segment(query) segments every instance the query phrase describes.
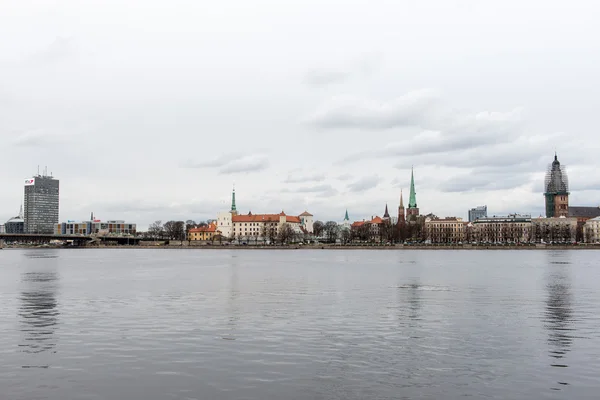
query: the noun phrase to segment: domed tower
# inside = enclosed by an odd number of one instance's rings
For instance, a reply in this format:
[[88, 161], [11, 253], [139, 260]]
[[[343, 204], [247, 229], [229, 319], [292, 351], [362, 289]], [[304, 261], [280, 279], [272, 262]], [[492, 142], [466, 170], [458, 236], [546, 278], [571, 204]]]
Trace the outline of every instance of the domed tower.
[[558, 217], [563, 216], [567, 217], [569, 212], [568, 207], [568, 198], [569, 194], [568, 183], [568, 179], [565, 167], [560, 164], [555, 153], [554, 160], [548, 167], [545, 179], [545, 190], [544, 194], [545, 198], [546, 217]]

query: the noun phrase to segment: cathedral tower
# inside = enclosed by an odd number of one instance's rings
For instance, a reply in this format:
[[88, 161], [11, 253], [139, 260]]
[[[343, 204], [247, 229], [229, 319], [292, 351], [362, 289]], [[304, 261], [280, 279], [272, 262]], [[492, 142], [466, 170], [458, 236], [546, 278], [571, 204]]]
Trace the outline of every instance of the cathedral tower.
[[544, 194], [545, 200], [546, 217], [558, 217], [563, 216], [567, 217], [569, 212], [568, 207], [568, 199], [569, 195], [568, 188], [568, 178], [566, 172], [565, 167], [560, 164], [555, 153], [554, 161], [548, 166], [547, 173], [545, 179], [545, 190]]

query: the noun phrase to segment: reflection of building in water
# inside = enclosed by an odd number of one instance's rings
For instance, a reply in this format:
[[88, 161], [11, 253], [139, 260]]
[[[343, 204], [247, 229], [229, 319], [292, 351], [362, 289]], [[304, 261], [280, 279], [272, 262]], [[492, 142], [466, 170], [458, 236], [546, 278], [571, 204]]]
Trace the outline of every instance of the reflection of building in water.
[[31, 353], [39, 353], [51, 350], [55, 347], [56, 341], [54, 335], [57, 323], [57, 318], [59, 314], [57, 307], [56, 292], [56, 288], [58, 277], [56, 272], [29, 272], [22, 275], [22, 282], [24, 286], [20, 298], [21, 303], [18, 312], [21, 319], [21, 330], [24, 342], [20, 346], [24, 352]]
[[572, 330], [573, 332], [573, 319], [572, 314], [570, 286], [566, 282], [564, 277], [558, 277], [547, 284], [548, 296], [546, 303], [545, 321], [545, 325], [548, 330], [548, 342], [550, 346], [550, 355], [557, 359], [563, 358], [571, 346], [573, 341]]
[[[565, 359], [573, 344], [575, 331], [572, 303], [572, 297], [570, 284], [566, 269], [569, 265], [550, 265], [549, 268], [555, 270], [549, 272], [546, 286], [547, 292], [546, 307], [544, 315], [544, 325], [548, 332], [548, 336], [549, 354], [552, 359], [550, 365], [554, 367], [564, 368], [568, 367], [567, 363]], [[568, 262], [562, 262], [554, 258], [551, 264], [568, 264]], [[556, 382], [560, 385], [568, 385], [568, 382], [560, 379]], [[559, 390], [559, 387], [553, 387], [552, 390]], [[559, 369], [555, 370], [559, 373]]]

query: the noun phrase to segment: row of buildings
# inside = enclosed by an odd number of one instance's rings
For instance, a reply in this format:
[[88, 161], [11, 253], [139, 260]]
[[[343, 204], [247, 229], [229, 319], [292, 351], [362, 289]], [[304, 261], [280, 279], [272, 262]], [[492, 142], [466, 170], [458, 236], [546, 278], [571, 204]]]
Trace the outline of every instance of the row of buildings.
[[118, 220], [102, 221], [94, 218], [93, 212], [89, 221], [70, 221], [59, 223], [60, 190], [59, 180], [55, 178], [45, 170], [42, 174], [39, 173], [32, 178], [24, 179], [24, 191], [23, 204], [18, 215], [10, 219], [4, 224], [0, 224], [0, 233], [13, 234], [44, 234], [67, 235], [133, 235], [137, 233], [136, 224]]
[[[553, 161], [548, 167], [544, 183], [545, 217], [533, 218], [529, 215], [488, 216], [487, 206], [476, 207], [468, 211], [468, 222], [456, 217], [440, 218], [432, 214], [422, 215], [417, 205], [414, 174], [411, 169], [409, 202], [405, 209], [401, 190], [397, 215], [391, 215], [386, 204], [383, 216], [373, 216], [368, 220], [350, 222], [347, 210], [342, 221], [337, 224], [338, 233], [348, 232], [351, 238], [359, 240], [401, 241], [405, 240], [426, 241], [433, 243], [484, 242], [496, 243], [509, 242], [529, 242], [576, 241], [599, 242], [598, 222], [600, 207], [574, 207], [569, 205], [569, 190], [567, 173], [555, 154]], [[59, 181], [45, 172], [24, 181], [24, 205], [18, 215], [0, 226], [0, 233], [22, 233], [68, 235], [137, 235], [137, 225], [119, 220], [100, 221], [92, 214], [89, 221], [70, 221], [59, 223]], [[216, 238], [252, 240], [272, 239], [287, 231], [291, 235], [315, 236], [314, 216], [306, 211], [298, 215], [291, 215], [284, 212], [269, 214], [240, 213], [236, 208], [235, 187], [232, 193], [230, 210], [217, 213], [216, 218], [206, 226], [189, 229], [187, 236], [188, 240], [210, 241]]]
[[188, 240], [196, 240], [211, 241], [218, 237], [229, 239], [248, 240], [246, 241], [254, 240], [255, 241], [268, 239], [273, 240], [280, 235], [284, 227], [290, 230], [291, 234], [296, 235], [309, 235], [313, 233], [313, 215], [306, 211], [299, 215], [288, 215], [283, 211], [277, 214], [253, 214], [251, 211], [246, 214], [240, 214], [236, 208], [235, 187], [232, 192], [232, 196], [231, 207], [229, 211], [219, 212], [216, 219], [212, 221], [206, 226], [190, 229], [188, 232]]
[[[369, 219], [351, 222], [347, 210], [342, 221], [337, 224], [340, 235], [347, 230], [350, 240], [391, 241], [416, 241], [430, 243], [557, 243], [585, 242], [596, 243], [600, 242], [600, 207], [590, 207], [570, 206], [568, 182], [566, 171], [555, 154], [553, 162], [549, 165], [544, 182], [545, 216], [533, 217], [529, 215], [514, 214], [503, 216], [488, 216], [486, 205], [469, 209], [467, 222], [458, 217], [440, 218], [432, 214], [422, 215], [417, 205], [414, 174], [411, 169], [410, 190], [408, 208], [404, 206], [403, 195], [401, 190], [397, 215], [390, 215], [387, 203], [382, 217], [374, 215]], [[313, 215], [307, 212], [297, 215], [288, 215], [283, 212], [276, 214], [240, 214], [237, 210], [235, 200], [235, 190], [233, 190], [231, 209], [217, 214], [217, 218], [207, 226], [189, 230], [188, 240], [212, 240], [216, 237], [235, 238], [243, 240], [260, 240], [276, 236], [284, 226], [290, 226], [295, 234], [313, 235]]]

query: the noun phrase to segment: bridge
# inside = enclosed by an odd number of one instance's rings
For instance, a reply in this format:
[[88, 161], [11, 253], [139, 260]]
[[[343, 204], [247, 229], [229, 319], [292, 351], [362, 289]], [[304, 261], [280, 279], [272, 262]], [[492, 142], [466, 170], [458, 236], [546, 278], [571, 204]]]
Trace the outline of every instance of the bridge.
[[2, 233], [0, 236], [0, 241], [8, 242], [44, 244], [54, 240], [61, 241], [71, 241], [76, 246], [82, 246], [93, 241], [110, 242], [122, 245], [136, 245], [144, 238], [134, 237], [108, 236], [73, 235], [43, 234], [22, 234]]

